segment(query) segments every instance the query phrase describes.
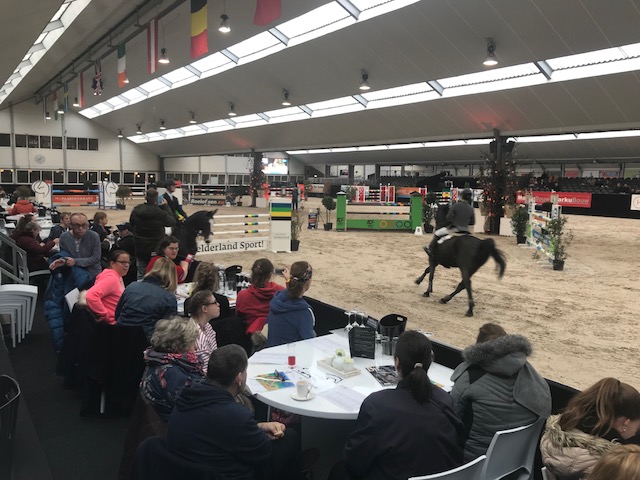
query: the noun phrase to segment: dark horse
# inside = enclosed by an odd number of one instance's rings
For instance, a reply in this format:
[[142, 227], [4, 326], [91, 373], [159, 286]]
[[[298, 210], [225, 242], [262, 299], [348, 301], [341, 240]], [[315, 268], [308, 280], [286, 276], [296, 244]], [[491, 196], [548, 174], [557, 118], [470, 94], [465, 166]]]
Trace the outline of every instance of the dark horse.
[[[429, 273], [429, 283], [426, 292], [422, 295], [428, 298], [433, 291], [433, 280], [436, 266], [441, 265], [446, 268], [459, 267], [462, 276], [462, 280], [451, 294], [444, 297], [439, 301], [442, 303], [447, 303], [465, 288], [468, 294], [468, 309], [465, 316], [473, 316], [474, 303], [471, 284], [471, 276], [484, 264], [491, 255], [498, 265], [498, 272], [500, 279], [503, 275], [506, 267], [505, 254], [496, 248], [494, 240], [490, 239], [481, 240], [469, 234], [464, 234], [460, 236], [455, 236], [433, 249], [434, 253], [429, 256], [429, 265], [421, 276], [416, 279], [416, 284], [420, 284]], [[439, 215], [446, 216], [446, 212], [439, 211]], [[447, 209], [441, 207], [440, 211]]]
[[[180, 251], [179, 252], [179, 258], [183, 258], [190, 254], [195, 255], [197, 251], [197, 239], [198, 235], [203, 237], [208, 244], [211, 240], [213, 219], [218, 210], [204, 210], [198, 211], [189, 216], [187, 219], [174, 229], [174, 235], [178, 238]], [[192, 263], [185, 281], [192, 281], [194, 273], [199, 262], [194, 260]]]

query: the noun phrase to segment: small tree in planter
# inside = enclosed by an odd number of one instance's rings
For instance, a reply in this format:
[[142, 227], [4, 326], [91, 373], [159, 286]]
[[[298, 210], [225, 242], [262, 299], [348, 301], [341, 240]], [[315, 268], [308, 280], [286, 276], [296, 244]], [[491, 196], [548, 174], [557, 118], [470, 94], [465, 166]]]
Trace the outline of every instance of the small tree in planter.
[[356, 197], [357, 189], [354, 187], [350, 186], [346, 188], [345, 192], [347, 201], [354, 201]]
[[563, 216], [560, 216], [547, 222], [546, 227], [546, 232], [550, 239], [550, 244], [553, 255], [553, 270], [563, 270], [565, 260], [568, 256], [567, 249], [573, 239], [573, 233], [570, 231], [566, 231], [567, 218]]
[[332, 229], [331, 215], [331, 211], [336, 209], [336, 201], [330, 196], [328, 195], [323, 197], [322, 203], [326, 210], [326, 220], [324, 224], [324, 228], [327, 232]]
[[425, 233], [432, 233], [434, 229], [432, 222], [435, 218], [436, 213], [438, 209], [437, 198], [434, 192], [429, 192], [426, 196], [423, 204], [422, 215], [422, 221]]
[[303, 225], [303, 218], [302, 214], [298, 211], [292, 211], [291, 226], [291, 251], [298, 251], [300, 242], [299, 238], [300, 236]]
[[130, 197], [132, 193], [131, 187], [124, 185], [120, 185], [116, 192], [116, 196], [119, 200], [117, 204], [117, 209], [122, 209], [122, 210], [126, 209], [126, 199]]
[[517, 244], [522, 244], [526, 242], [526, 235], [527, 227], [529, 220], [529, 214], [526, 207], [516, 207], [511, 217], [511, 221], [512, 231], [516, 236], [517, 240]]

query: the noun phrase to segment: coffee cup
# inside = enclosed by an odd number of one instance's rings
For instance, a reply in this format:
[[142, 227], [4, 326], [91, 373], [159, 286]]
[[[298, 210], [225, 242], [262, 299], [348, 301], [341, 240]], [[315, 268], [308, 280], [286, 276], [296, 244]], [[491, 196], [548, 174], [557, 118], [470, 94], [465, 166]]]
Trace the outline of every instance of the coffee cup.
[[305, 380], [301, 380], [296, 383], [296, 392], [298, 397], [301, 398], [306, 398], [310, 395], [312, 387], [310, 383]]

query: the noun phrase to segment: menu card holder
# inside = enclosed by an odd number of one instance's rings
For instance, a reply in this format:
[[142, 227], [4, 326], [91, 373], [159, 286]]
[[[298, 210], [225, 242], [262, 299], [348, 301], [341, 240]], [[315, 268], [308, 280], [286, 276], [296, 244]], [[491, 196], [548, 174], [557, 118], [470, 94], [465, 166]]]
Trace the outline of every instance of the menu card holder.
[[375, 357], [375, 345], [376, 329], [369, 327], [360, 327], [356, 326], [349, 331], [349, 345], [351, 357], [356, 357], [374, 359]]

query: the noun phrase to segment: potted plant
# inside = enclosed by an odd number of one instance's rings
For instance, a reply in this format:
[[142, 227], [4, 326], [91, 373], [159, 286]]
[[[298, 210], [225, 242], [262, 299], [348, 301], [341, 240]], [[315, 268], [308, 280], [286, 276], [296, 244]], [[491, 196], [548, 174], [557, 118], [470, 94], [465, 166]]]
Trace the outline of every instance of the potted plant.
[[130, 197], [132, 193], [131, 187], [124, 185], [120, 185], [116, 192], [116, 196], [119, 200], [117, 204], [117, 209], [122, 209], [122, 210], [126, 209], [126, 199]]
[[300, 242], [299, 238], [300, 236], [303, 224], [303, 220], [301, 214], [297, 211], [292, 211], [291, 224], [291, 251], [298, 251]]
[[354, 186], [350, 186], [345, 189], [346, 199], [349, 203], [349, 201], [354, 201], [356, 197], [357, 190]]
[[549, 236], [552, 255], [553, 270], [563, 270], [565, 261], [568, 255], [567, 249], [573, 239], [573, 235], [571, 231], [565, 231], [566, 229], [567, 218], [564, 216], [560, 216], [547, 222], [546, 227], [546, 234]]
[[326, 220], [324, 226], [325, 231], [332, 230], [331, 211], [336, 209], [336, 201], [331, 196], [327, 195], [322, 198], [322, 204], [326, 210]]
[[516, 235], [517, 244], [522, 244], [526, 243], [526, 233], [529, 220], [529, 214], [526, 207], [524, 206], [515, 208], [512, 214], [511, 219], [512, 232]]
[[423, 204], [422, 215], [422, 221], [425, 233], [433, 233], [434, 229], [432, 222], [435, 218], [436, 213], [438, 208], [436, 193], [430, 192], [426, 196]]

